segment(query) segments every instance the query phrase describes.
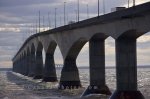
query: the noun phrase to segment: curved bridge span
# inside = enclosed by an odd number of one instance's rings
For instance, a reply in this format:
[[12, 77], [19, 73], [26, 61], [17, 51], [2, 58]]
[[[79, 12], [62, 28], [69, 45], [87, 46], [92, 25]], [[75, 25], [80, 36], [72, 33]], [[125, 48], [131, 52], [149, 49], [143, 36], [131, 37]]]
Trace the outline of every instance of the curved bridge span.
[[[146, 33], [150, 31], [150, 2], [144, 4], [123, 10], [114, 12], [82, 21], [60, 27], [33, 35], [27, 39], [20, 49], [17, 53], [12, 60], [13, 62], [13, 71], [29, 76], [33, 77], [35, 79], [43, 79], [43, 81], [48, 81], [52, 82], [57, 81], [56, 71], [54, 63], [54, 52], [57, 46], [59, 47], [62, 55], [64, 63], [59, 84], [59, 89], [72, 88], [76, 88], [81, 87], [79, 76], [78, 69], [76, 65], [76, 59], [80, 51], [86, 42], [89, 42], [90, 79], [90, 84], [86, 91], [83, 94], [83, 96], [88, 94], [97, 93], [110, 95], [111, 93], [105, 82], [105, 39], [110, 36], [115, 40], [116, 58], [117, 87], [117, 88], [114, 94], [112, 94], [111, 99], [124, 99], [122, 98], [117, 98], [121, 96], [125, 97], [127, 96], [133, 99], [145, 99], [137, 88], [137, 68], [136, 39]], [[46, 53], [45, 65], [43, 67], [42, 50], [43, 48]]]

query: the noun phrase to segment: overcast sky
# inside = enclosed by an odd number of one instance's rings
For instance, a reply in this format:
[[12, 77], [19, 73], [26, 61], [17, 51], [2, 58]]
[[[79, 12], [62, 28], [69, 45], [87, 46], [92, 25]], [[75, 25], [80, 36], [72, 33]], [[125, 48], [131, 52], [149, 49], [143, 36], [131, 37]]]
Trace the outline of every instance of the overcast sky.
[[[36, 32], [35, 27], [36, 22], [38, 19], [38, 14], [40, 10], [41, 16], [41, 32], [43, 29], [43, 18], [44, 20], [44, 29], [48, 29], [49, 24], [47, 20], [48, 20], [48, 13], [50, 13], [50, 24], [51, 28], [54, 28], [54, 18], [55, 8], [57, 8], [57, 26], [60, 26], [64, 24], [63, 17], [63, 10], [64, 2], [66, 2], [66, 20], [67, 22], [72, 21], [76, 21], [77, 1], [78, 0], [0, 0], [0, 67], [10, 67], [12, 66], [11, 61], [11, 59], [21, 46], [25, 39]], [[150, 33], [146, 33], [148, 34], [144, 35], [138, 39], [137, 49], [138, 59], [138, 65], [149, 65], [150, 63]], [[87, 18], [87, 4], [88, 6], [89, 12], [89, 16], [90, 18], [96, 16], [97, 16], [97, 0], [80, 0], [80, 20], [83, 20]], [[106, 40], [106, 65], [112, 66], [115, 65], [115, 54], [114, 41], [111, 37]], [[127, 4], [128, 0], [104, 0], [105, 2], [105, 13], [109, 13], [111, 10], [111, 8], [118, 6], [122, 6], [127, 7]], [[86, 65], [89, 63], [88, 56], [89, 51], [88, 47], [88, 43], [87, 43], [82, 50], [77, 60], [77, 64], [81, 66]], [[62, 57], [58, 48], [57, 49], [55, 53], [55, 60], [56, 64], [62, 63]], [[104, 10], [103, 4], [102, 0], [100, 0], [100, 14], [103, 14]], [[136, 0], [136, 4], [140, 4], [145, 2], [149, 2], [150, 0]], [[130, 0], [130, 6], [132, 6], [132, 0]]]

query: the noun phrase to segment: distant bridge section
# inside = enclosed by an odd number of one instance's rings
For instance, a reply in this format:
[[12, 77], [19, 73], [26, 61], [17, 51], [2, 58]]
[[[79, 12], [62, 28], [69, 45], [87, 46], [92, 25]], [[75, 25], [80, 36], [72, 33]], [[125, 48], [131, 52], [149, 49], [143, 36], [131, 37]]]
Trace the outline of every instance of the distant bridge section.
[[[61, 72], [61, 76], [59, 84], [59, 89], [64, 89], [68, 88], [70, 89], [77, 88], [81, 87], [81, 82], [80, 82], [78, 69], [76, 65], [76, 59], [80, 51], [85, 44], [89, 41], [89, 58], [90, 80], [90, 84], [86, 91], [83, 94], [83, 96], [95, 93], [111, 95], [110, 99], [122, 99], [127, 97], [131, 99], [144, 99], [143, 95], [138, 91], [137, 84], [137, 62], [136, 43], [137, 45], [136, 39], [146, 33], [150, 31], [150, 2], [144, 4], [118, 11], [92, 18], [86, 20], [71, 24], [60, 27], [33, 35], [27, 39], [20, 49], [17, 53], [12, 60], [13, 62], [13, 71], [20, 73], [24, 75], [32, 77], [35, 79], [43, 79], [43, 81], [48, 81], [53, 82], [57, 81], [56, 71], [54, 57], [54, 52], [57, 45], [60, 49], [61, 53], [63, 57], [63, 67]], [[117, 82], [116, 80], [117, 87], [115, 92], [112, 96], [108, 86], [106, 85], [105, 76], [105, 39], [110, 36], [115, 40], [116, 60], [116, 68]], [[45, 65], [43, 65], [42, 50], [44, 49], [46, 53]]]

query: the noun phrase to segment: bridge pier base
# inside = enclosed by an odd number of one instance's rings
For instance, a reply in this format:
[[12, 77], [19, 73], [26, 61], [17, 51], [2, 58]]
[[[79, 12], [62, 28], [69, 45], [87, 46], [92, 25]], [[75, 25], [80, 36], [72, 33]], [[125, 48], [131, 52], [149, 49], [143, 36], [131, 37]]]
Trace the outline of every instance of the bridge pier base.
[[136, 39], [134, 38], [129, 38], [125, 37], [127, 38], [120, 38], [116, 40], [116, 67], [117, 71], [116, 69], [117, 79], [117, 89], [110, 98], [111, 99], [144, 99], [144, 96], [140, 93], [142, 92], [138, 91], [137, 86], [137, 67], [136, 50]]
[[43, 64], [42, 51], [37, 51], [36, 54], [36, 65], [34, 69], [35, 74], [34, 75], [33, 79], [42, 79], [43, 75]]
[[111, 95], [111, 93], [105, 82], [105, 39], [98, 39], [100, 38], [96, 39], [94, 38], [90, 40], [89, 45], [89, 49], [90, 47], [89, 51], [90, 55], [89, 54], [90, 60], [90, 84], [88, 88], [86, 90], [82, 95], [82, 97], [90, 94], [102, 94]]
[[80, 87], [81, 87], [81, 81], [80, 83], [78, 68], [77, 68], [75, 59], [74, 59], [68, 58], [70, 59], [65, 59], [64, 66], [61, 72], [61, 76], [59, 85], [59, 89], [76, 89]]
[[54, 61], [54, 55], [52, 55], [48, 53], [46, 53], [46, 57], [44, 70], [43, 79], [44, 82], [56, 82], [57, 80], [56, 71]]
[[81, 97], [82, 97], [93, 94], [100, 94], [111, 95], [111, 93], [108, 87], [106, 86], [108, 85], [98, 86], [95, 85], [91, 86], [92, 85], [88, 86], [88, 87], [84, 92]]
[[122, 91], [116, 90], [113, 94], [110, 99], [145, 99], [141, 92], [139, 91]]

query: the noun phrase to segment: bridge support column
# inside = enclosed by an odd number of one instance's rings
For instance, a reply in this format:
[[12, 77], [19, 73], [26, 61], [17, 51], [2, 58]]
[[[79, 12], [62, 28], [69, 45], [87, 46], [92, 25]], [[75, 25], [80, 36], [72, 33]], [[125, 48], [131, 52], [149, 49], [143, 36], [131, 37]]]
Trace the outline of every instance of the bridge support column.
[[29, 75], [27, 76], [32, 77], [34, 76], [35, 61], [35, 52], [31, 52], [29, 58], [30, 59], [29, 62], [29, 67], [30, 65], [29, 70]]
[[85, 91], [82, 96], [85, 96], [91, 94], [102, 94], [111, 95], [111, 93], [105, 82], [105, 39], [94, 39], [94, 38], [90, 40], [89, 45], [90, 50], [89, 48], [90, 67], [90, 84], [89, 86]]
[[28, 76], [29, 72], [29, 56], [27, 56], [29, 55], [25, 56], [25, 76]]
[[117, 89], [113, 94], [110, 99], [144, 99], [144, 97], [141, 93], [141, 92], [137, 90], [137, 67], [136, 44], [136, 39], [132, 38], [120, 38], [116, 40], [116, 70], [117, 76], [116, 74], [117, 78]]
[[56, 82], [57, 80], [56, 72], [54, 60], [54, 55], [50, 54], [51, 53], [46, 53], [46, 57], [45, 64], [43, 77], [43, 81], [48, 82]]
[[32, 71], [31, 58], [31, 52], [28, 57], [28, 64], [29, 68], [28, 77], [32, 77]]
[[12, 71], [15, 72], [15, 61], [13, 61], [13, 66]]
[[17, 61], [15, 61], [14, 72], [17, 72]]
[[15, 72], [18, 73], [18, 60], [16, 61]]
[[25, 75], [25, 65], [26, 67], [25, 57], [23, 57], [22, 62], [22, 67], [23, 71], [22, 74]]
[[15, 65], [14, 71], [17, 72], [17, 62], [16, 60]]
[[16, 60], [15, 65], [15, 72], [18, 73], [18, 60]]
[[36, 65], [34, 69], [34, 74], [35, 72], [34, 76], [34, 79], [42, 79], [43, 75], [43, 64], [42, 51], [37, 51], [36, 54]]
[[21, 58], [20, 61], [20, 65], [19, 70], [20, 68], [20, 74], [24, 75], [23, 74], [23, 70], [24, 72], [23, 67], [23, 58]]
[[18, 61], [18, 65], [17, 70], [18, 68], [17, 72], [20, 73], [20, 58]]
[[13, 72], [17, 71], [15, 70], [16, 66], [16, 61], [13, 61]]
[[81, 87], [81, 83], [80, 82], [78, 68], [77, 68], [75, 59], [74, 59], [69, 58], [65, 59], [63, 68], [61, 72], [61, 76], [59, 85], [59, 89], [72, 89]]
[[18, 73], [20, 73], [19, 66], [20, 68], [20, 60], [18, 60], [17, 72]]

